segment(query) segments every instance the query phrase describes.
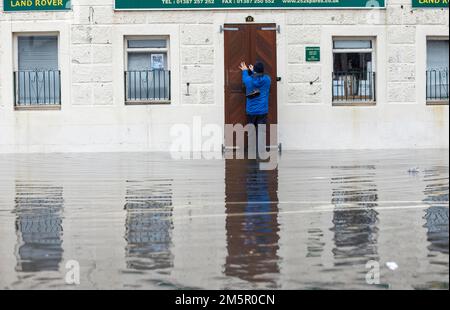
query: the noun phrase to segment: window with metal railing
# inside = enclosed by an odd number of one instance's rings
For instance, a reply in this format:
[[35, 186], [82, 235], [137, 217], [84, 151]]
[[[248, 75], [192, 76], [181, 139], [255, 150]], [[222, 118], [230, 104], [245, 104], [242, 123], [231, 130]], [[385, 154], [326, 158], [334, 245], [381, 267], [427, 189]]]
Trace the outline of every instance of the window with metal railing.
[[374, 70], [375, 66], [374, 38], [342, 37], [335, 37], [333, 40], [333, 61], [332, 84], [332, 101], [333, 105], [360, 105], [375, 104], [376, 100], [376, 74]]
[[13, 73], [14, 95], [14, 104], [16, 109], [26, 108], [59, 108], [61, 104], [61, 73], [59, 69], [58, 52], [58, 35], [54, 34], [43, 34], [37, 33], [32, 35], [22, 34], [16, 35], [17, 45], [17, 65], [16, 69]]
[[431, 105], [442, 104], [449, 104], [449, 42], [448, 37], [427, 37], [427, 56], [426, 79], [426, 102]]
[[164, 103], [170, 103], [171, 99], [171, 75], [169, 61], [169, 41], [168, 37], [160, 36], [140, 36], [136, 37], [126, 37], [126, 67], [124, 79], [125, 85], [125, 100], [126, 104], [141, 104]]
[[14, 90], [15, 88], [14, 98], [15, 106], [18, 107], [45, 106], [59, 106], [61, 103], [61, 84], [60, 77], [61, 75], [59, 70], [22, 70], [14, 72]]

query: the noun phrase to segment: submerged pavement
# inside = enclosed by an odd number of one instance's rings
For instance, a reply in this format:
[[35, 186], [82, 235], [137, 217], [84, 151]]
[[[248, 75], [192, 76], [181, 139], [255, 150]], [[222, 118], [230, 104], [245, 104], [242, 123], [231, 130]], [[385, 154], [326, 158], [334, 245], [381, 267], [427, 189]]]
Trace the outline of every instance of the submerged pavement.
[[[0, 155], [0, 289], [111, 289], [242, 289], [449, 289], [449, 150], [391, 150], [387, 151], [342, 151], [286, 152], [280, 157], [278, 170], [261, 171], [254, 160], [172, 160], [168, 154], [159, 153], [105, 154], [58, 154]], [[67, 285], [67, 272], [73, 271], [74, 262], [79, 265], [80, 285]]]

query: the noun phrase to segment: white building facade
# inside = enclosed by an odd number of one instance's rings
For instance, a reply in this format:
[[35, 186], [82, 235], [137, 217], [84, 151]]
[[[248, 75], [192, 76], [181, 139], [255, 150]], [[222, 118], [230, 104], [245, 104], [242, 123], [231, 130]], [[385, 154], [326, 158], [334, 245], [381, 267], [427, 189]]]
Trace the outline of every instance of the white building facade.
[[114, 0], [73, 0], [64, 3], [66, 10], [18, 10], [4, 5], [21, 5], [15, 1], [3, 1], [0, 6], [0, 153], [69, 152], [168, 151], [173, 143], [172, 128], [178, 124], [192, 125], [197, 121], [223, 127], [227, 120], [228, 72], [235, 65], [227, 63], [230, 44], [226, 36], [250, 25], [261, 25], [260, 29], [275, 33], [273, 69], [275, 76], [278, 141], [287, 150], [343, 149], [449, 148], [448, 71], [449, 10], [438, 6], [412, 7], [416, 0], [387, 0], [381, 7], [265, 8], [205, 8], [194, 10], [137, 8], [133, 9], [118, 9]]

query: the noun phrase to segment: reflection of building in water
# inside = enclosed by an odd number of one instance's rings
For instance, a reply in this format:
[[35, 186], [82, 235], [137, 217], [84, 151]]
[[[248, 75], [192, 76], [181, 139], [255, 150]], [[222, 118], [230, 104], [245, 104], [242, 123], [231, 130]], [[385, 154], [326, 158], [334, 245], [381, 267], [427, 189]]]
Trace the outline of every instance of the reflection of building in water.
[[[332, 202], [335, 206], [333, 217], [333, 227], [335, 247], [333, 251], [335, 258], [340, 259], [362, 258], [361, 263], [365, 263], [371, 259], [377, 259], [378, 213], [374, 209], [378, 200], [377, 187], [374, 179], [376, 175], [375, 166], [333, 166], [332, 169], [335, 175], [332, 179], [333, 191], [332, 198]], [[341, 206], [341, 204], [352, 204], [348, 206]]]
[[62, 241], [63, 230], [62, 225], [63, 195], [63, 188], [44, 183], [32, 183], [17, 181], [16, 186], [15, 211], [16, 215], [16, 231], [18, 238], [18, 245], [16, 249], [17, 265], [17, 270], [25, 272], [48, 271], [58, 271], [63, 256]]
[[279, 239], [278, 208], [278, 170], [268, 171], [259, 170], [259, 164], [254, 160], [226, 160], [226, 215], [227, 246], [228, 254], [226, 259], [225, 272], [226, 276], [234, 276], [246, 281], [257, 282], [267, 282], [272, 284], [273, 280], [266, 279], [265, 276], [279, 273], [278, 243]]
[[319, 225], [320, 223], [319, 224], [320, 217], [315, 217], [317, 216], [312, 215], [313, 218], [311, 220], [311, 226], [308, 230], [308, 237], [306, 247], [307, 245], [307, 252], [306, 257], [321, 257], [324, 250], [325, 243], [324, 238], [324, 233], [321, 228], [317, 227], [312, 227], [315, 225]]
[[169, 268], [173, 266], [173, 258], [171, 253], [173, 224], [172, 217], [172, 189], [171, 191], [172, 180], [145, 180], [143, 181], [128, 181], [125, 210], [127, 210], [126, 225], [126, 233], [125, 238], [127, 242], [126, 251], [127, 263], [127, 267], [131, 269], [145, 269], [149, 270]]
[[430, 243], [428, 249], [431, 251], [437, 251], [448, 254], [449, 252], [449, 209], [448, 205], [449, 197], [449, 190], [448, 167], [444, 167], [425, 171], [424, 179], [427, 184], [424, 193], [426, 198], [423, 200], [431, 206], [426, 210], [425, 219], [426, 220], [425, 227], [427, 230], [427, 238]]

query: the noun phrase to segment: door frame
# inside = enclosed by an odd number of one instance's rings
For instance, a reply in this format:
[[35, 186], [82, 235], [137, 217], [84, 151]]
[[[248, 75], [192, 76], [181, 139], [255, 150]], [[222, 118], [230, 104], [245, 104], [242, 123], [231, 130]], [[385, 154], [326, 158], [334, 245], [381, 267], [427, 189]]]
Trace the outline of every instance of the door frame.
[[[217, 69], [219, 65], [221, 69], [215, 71], [221, 73], [220, 80], [216, 74], [216, 80], [220, 81], [221, 85], [220, 92], [223, 116], [222, 121], [223, 126], [225, 126], [226, 120], [226, 82], [225, 77], [226, 73], [225, 62], [225, 34], [226, 28], [243, 25], [244, 26], [253, 25], [273, 27], [276, 34], [275, 44], [276, 52], [276, 71], [275, 78], [271, 84], [276, 86], [276, 124], [280, 125], [280, 104], [284, 98], [284, 80], [286, 77], [285, 73], [288, 61], [287, 56], [287, 45], [285, 36], [283, 32], [284, 28], [284, 23], [281, 17], [276, 16], [269, 20], [264, 20], [260, 22], [251, 23], [235, 22], [226, 20], [219, 24], [218, 25], [220, 30], [220, 47], [219, 49], [220, 53], [218, 59], [221, 60], [214, 63]], [[280, 130], [277, 128], [277, 148], [280, 143]], [[222, 138], [223, 140], [223, 146], [225, 149], [225, 133]], [[281, 81], [276, 80], [281, 76]]]

